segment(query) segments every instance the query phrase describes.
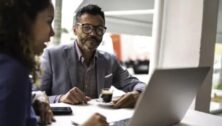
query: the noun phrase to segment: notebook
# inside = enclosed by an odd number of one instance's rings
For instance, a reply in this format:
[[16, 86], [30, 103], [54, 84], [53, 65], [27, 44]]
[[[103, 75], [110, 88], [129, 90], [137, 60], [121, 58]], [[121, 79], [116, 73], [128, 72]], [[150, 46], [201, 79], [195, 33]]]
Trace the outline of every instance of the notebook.
[[158, 69], [154, 71], [150, 79], [148, 84], [138, 100], [137, 105], [136, 103], [135, 111], [132, 117], [129, 122], [129, 126], [170, 126], [178, 123], [182, 120], [193, 100], [197, 94], [210, 68], [211, 67], [197, 67], [195, 68], [187, 68], [165, 69]]

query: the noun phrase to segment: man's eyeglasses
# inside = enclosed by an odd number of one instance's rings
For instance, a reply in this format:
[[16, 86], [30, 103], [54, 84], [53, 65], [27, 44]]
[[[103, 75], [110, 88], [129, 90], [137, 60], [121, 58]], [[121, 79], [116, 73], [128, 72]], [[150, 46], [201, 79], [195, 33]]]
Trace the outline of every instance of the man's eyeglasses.
[[96, 34], [100, 36], [102, 36], [106, 31], [106, 27], [102, 26], [96, 26], [89, 24], [76, 23], [78, 24], [76, 25], [80, 25], [82, 27], [82, 31], [86, 34], [88, 34], [92, 32], [93, 32], [94, 29], [96, 33]]

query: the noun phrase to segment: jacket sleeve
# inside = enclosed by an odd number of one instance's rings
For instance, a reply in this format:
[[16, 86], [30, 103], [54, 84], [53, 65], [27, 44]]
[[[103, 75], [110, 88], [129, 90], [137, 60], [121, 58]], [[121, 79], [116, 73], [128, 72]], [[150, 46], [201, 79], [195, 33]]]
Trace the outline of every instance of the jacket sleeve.
[[137, 78], [131, 75], [127, 70], [128, 69], [124, 69], [117, 59], [114, 56], [111, 63], [112, 63], [113, 80], [113, 86], [117, 87], [116, 88], [124, 91], [127, 92], [135, 90], [142, 92], [144, 90], [145, 86], [145, 84], [137, 79]]
[[52, 94], [51, 90], [52, 86], [52, 68], [51, 64], [50, 55], [49, 51], [46, 49], [43, 54], [41, 58], [41, 65], [40, 65], [42, 73], [40, 74], [42, 74], [40, 78], [41, 80], [40, 90], [45, 91], [47, 95], [51, 95]]
[[40, 65], [42, 73], [41, 78], [40, 76], [41, 82], [40, 89], [41, 91], [45, 91], [46, 93], [49, 97], [49, 102], [52, 103], [56, 103], [58, 102], [61, 95], [52, 95], [53, 79], [53, 71], [52, 66], [53, 68], [52, 63], [53, 65], [52, 57], [50, 51], [51, 50], [46, 49], [43, 54], [41, 58], [41, 65]]

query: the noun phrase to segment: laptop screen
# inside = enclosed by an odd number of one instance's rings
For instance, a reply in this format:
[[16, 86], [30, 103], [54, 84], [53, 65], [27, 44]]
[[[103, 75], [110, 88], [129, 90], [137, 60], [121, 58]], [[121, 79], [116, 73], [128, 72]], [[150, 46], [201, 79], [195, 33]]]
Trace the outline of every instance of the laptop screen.
[[186, 68], [162, 69], [158, 69], [154, 71], [146, 88], [138, 100], [135, 110], [135, 112], [129, 123], [129, 126], [166, 126], [175, 124], [180, 122], [186, 113], [193, 100], [198, 92], [210, 68], [211, 67], [196, 67], [194, 68]]

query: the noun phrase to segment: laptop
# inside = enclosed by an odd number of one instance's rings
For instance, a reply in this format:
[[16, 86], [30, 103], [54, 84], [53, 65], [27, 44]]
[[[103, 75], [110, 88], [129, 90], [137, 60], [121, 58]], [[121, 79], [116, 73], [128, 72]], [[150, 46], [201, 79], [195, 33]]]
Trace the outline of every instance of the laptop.
[[182, 120], [186, 113], [193, 100], [197, 94], [210, 68], [211, 67], [197, 67], [193, 68], [189, 68], [163, 69], [158, 69], [154, 71], [150, 79], [148, 84], [138, 100], [137, 105], [136, 103], [135, 111], [132, 117], [129, 122], [129, 126], [171, 126], [178, 123]]

